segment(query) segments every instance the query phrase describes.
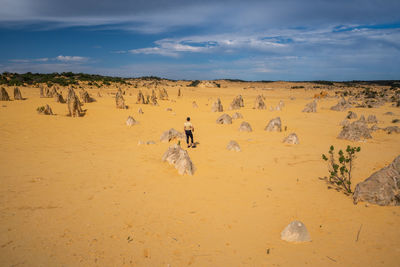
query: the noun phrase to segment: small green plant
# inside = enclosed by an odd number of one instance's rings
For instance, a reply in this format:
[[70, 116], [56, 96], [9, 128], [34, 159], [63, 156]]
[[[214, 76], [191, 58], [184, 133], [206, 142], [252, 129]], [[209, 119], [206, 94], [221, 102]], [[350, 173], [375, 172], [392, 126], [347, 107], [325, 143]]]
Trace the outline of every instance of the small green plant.
[[356, 153], [361, 151], [361, 147], [355, 147], [347, 146], [345, 153], [341, 150], [338, 151], [338, 156], [337, 161], [334, 154], [334, 147], [335, 146], [331, 145], [327, 156], [324, 154], [322, 154], [322, 159], [328, 163], [329, 177], [330, 178], [326, 178], [327, 182], [335, 186], [338, 191], [344, 190], [345, 194], [351, 194], [352, 192], [351, 185], [352, 171], [354, 167], [354, 161], [356, 157]]
[[41, 106], [39, 107], [35, 110], [39, 113], [44, 113], [45, 109], [45, 106]]

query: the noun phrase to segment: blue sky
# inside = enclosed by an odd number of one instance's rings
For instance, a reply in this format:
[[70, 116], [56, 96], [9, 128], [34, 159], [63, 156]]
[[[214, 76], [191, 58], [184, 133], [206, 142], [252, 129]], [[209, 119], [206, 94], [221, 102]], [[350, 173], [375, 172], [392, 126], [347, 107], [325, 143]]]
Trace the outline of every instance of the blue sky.
[[169, 0], [112, 0], [34, 0], [0, 0], [0, 72], [57, 72], [70, 71], [129, 77], [153, 75], [174, 79], [207, 79], [230, 78], [249, 80], [353, 80], [400, 79], [400, 0], [339, 0], [335, 1], [319, 0], [262, 0], [249, 1], [227, 0], [215, 1]]

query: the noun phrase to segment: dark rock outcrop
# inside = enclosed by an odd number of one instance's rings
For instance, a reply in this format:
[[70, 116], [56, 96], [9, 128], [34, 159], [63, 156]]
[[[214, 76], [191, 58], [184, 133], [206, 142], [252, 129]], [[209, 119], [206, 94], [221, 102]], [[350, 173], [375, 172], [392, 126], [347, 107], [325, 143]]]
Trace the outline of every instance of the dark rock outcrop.
[[374, 173], [364, 181], [358, 184], [355, 189], [353, 196], [353, 200], [355, 204], [359, 201], [364, 201], [383, 206], [400, 206], [400, 156], [397, 156], [392, 163], [378, 171]]

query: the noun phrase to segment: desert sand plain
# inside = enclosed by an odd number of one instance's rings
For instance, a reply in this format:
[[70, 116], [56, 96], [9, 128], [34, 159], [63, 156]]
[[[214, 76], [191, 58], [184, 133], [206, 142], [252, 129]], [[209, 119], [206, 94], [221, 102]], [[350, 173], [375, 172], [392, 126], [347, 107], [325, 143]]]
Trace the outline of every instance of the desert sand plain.
[[[97, 101], [84, 104], [86, 116], [75, 118], [67, 117], [67, 105], [55, 102], [53, 98], [40, 98], [37, 87], [20, 87], [25, 101], [0, 102], [0, 183], [0, 266], [313, 266], [398, 266], [400, 254], [400, 209], [393, 206], [384, 207], [360, 202], [354, 206], [351, 197], [327, 188], [327, 184], [318, 178], [328, 175], [327, 166], [320, 157], [333, 145], [338, 149], [354, 144], [361, 147], [354, 169], [354, 185], [390, 163], [400, 154], [400, 135], [379, 131], [372, 133], [373, 138], [362, 142], [353, 142], [336, 138], [341, 129], [340, 123], [348, 113], [329, 110], [338, 101], [333, 90], [307, 83], [248, 83], [221, 81], [221, 88], [187, 87], [188, 81], [164, 83], [169, 95], [169, 101], [159, 100], [159, 106], [136, 104], [138, 90], [149, 91], [145, 88], [121, 85], [128, 109], [116, 109], [114, 96], [117, 85], [95, 89], [82, 85]], [[194, 136], [199, 146], [187, 150], [196, 168], [194, 175], [179, 175], [174, 167], [160, 159], [173, 141], [164, 144], [159, 140], [162, 133], [172, 127], [182, 132], [186, 116], [191, 116], [195, 129]], [[290, 243], [280, 239], [280, 232], [293, 220], [303, 221], [313, 241], [302, 243]], [[378, 108], [351, 108], [359, 115], [376, 115], [380, 127], [393, 125], [392, 119], [400, 117], [400, 110], [388, 104]], [[219, 125], [214, 121], [223, 113], [211, 112], [211, 106], [218, 96], [221, 100], [226, 114], [240, 112], [244, 118], [236, 120], [230, 125]], [[320, 90], [327, 90], [330, 97], [319, 99], [317, 113], [302, 113], [302, 109]], [[271, 119], [278, 116], [287, 130], [280, 132], [268, 132], [263, 129]], [[243, 96], [245, 106], [239, 110], [227, 110], [232, 99], [239, 94]], [[265, 96], [266, 110], [253, 110], [255, 97], [261, 94]], [[300, 139], [299, 145], [283, 144], [282, 139], [294, 131]], [[37, 115], [36, 107], [49, 104], [56, 116]], [[241, 147], [241, 152], [227, 151], [226, 144], [235, 139]], [[242, 120], [251, 123], [253, 132], [238, 132]], [[270, 111], [268, 107], [277, 105], [282, 99], [286, 106], [280, 111]], [[129, 115], [140, 123], [129, 128], [124, 123]], [[155, 145], [137, 145], [141, 141], [155, 140]], [[13, 87], [5, 87], [11, 98]], [[382, 115], [390, 110], [395, 116]], [[303, 84], [304, 89], [290, 89]], [[138, 114], [138, 108], [142, 108], [145, 114]], [[179, 87], [183, 95], [177, 98]], [[191, 106], [195, 100], [199, 108]]]

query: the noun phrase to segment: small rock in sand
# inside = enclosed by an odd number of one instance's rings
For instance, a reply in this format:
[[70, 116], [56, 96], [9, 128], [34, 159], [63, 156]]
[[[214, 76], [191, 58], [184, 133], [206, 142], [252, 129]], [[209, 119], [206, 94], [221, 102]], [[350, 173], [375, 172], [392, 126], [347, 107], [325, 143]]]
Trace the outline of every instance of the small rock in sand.
[[232, 119], [228, 114], [224, 114], [220, 116], [216, 121], [217, 124], [232, 124]]
[[240, 126], [239, 129], [240, 132], [252, 132], [252, 130], [251, 125], [247, 122], [243, 121]]
[[136, 122], [132, 116], [129, 116], [126, 122], [127, 127], [128, 126], [132, 126], [136, 124], [137, 124], [137, 120]]
[[239, 151], [241, 151], [241, 149], [239, 145], [236, 141], [232, 140], [228, 143], [228, 144], [226, 148], [231, 151], [241, 152]]
[[311, 241], [311, 238], [309, 233], [305, 225], [300, 221], [292, 221], [281, 233], [281, 239], [285, 241], [292, 242], [307, 242]]
[[264, 130], [267, 131], [276, 131], [281, 132], [282, 130], [282, 126], [280, 117], [275, 117], [277, 118], [272, 119], [265, 128]]
[[299, 139], [297, 135], [295, 134], [297, 133], [292, 133], [290, 134], [286, 137], [284, 138], [283, 142], [289, 144], [299, 144]]

